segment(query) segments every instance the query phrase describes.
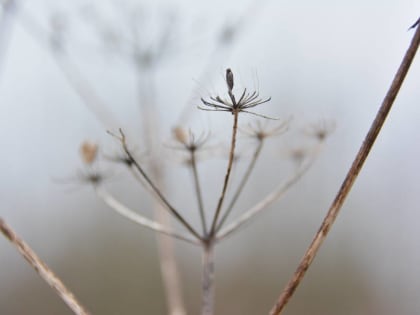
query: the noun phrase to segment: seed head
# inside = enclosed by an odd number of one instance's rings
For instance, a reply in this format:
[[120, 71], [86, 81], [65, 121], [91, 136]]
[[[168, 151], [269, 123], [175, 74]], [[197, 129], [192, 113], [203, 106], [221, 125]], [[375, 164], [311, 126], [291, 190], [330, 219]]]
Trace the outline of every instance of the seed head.
[[234, 79], [233, 74], [230, 68], [229, 67], [226, 71], [226, 81], [228, 88], [229, 91], [231, 92], [233, 88], [234, 84]]
[[249, 110], [250, 109], [262, 104], [269, 102], [272, 98], [263, 99], [259, 98], [259, 93], [256, 91], [249, 93], [245, 88], [239, 99], [236, 98], [232, 91], [234, 85], [234, 81], [233, 74], [229, 67], [226, 71], [226, 81], [228, 89], [228, 93], [229, 99], [218, 96], [210, 96], [210, 100], [206, 100], [201, 97], [201, 100], [205, 107], [198, 106], [199, 109], [209, 111], [222, 111], [229, 112], [233, 114], [242, 112], [250, 114], [264, 118], [269, 119], [277, 120], [278, 119], [259, 114]]
[[80, 148], [80, 152], [82, 160], [85, 164], [90, 165], [96, 160], [97, 156], [98, 149], [98, 145], [88, 141], [85, 141], [81, 144]]

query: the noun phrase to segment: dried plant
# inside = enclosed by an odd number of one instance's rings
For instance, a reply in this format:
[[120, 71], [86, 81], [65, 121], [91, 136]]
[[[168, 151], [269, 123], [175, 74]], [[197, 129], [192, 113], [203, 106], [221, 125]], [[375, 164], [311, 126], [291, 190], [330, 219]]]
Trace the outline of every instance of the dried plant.
[[[232, 131], [228, 161], [220, 195], [215, 209], [210, 213], [211, 221], [207, 222], [207, 212], [204, 206], [203, 197], [203, 192], [209, 190], [201, 186], [197, 164], [196, 153], [203, 148], [210, 135], [204, 134], [196, 137], [192, 131], [187, 132], [180, 127], [174, 127], [173, 134], [176, 144], [172, 148], [185, 151], [190, 156], [188, 165], [191, 169], [193, 183], [197, 200], [197, 207], [201, 223], [201, 232], [183, 215], [184, 211], [175, 208], [149, 174], [145, 167], [134, 156], [128, 144], [126, 136], [121, 128], [117, 134], [109, 133], [119, 141], [125, 156], [120, 159], [126, 161], [125, 165], [135, 169], [136, 173], [141, 177], [147, 188], [172, 216], [181, 223], [187, 234], [182, 234], [142, 216], [125, 206], [102, 187], [96, 187], [97, 194], [107, 205], [120, 214], [132, 221], [153, 230], [193, 244], [200, 245], [203, 252], [202, 293], [202, 315], [209, 315], [214, 313], [214, 249], [216, 245], [264, 210], [278, 199], [299, 180], [309, 168], [315, 159], [319, 150], [314, 150], [308, 157], [302, 165], [290, 178], [280, 185], [271, 193], [228, 225], [227, 220], [231, 213], [248, 181], [263, 148], [263, 145], [268, 138], [281, 135], [286, 132], [289, 126], [289, 119], [270, 127], [259, 120], [242, 129], [245, 135], [256, 140], [256, 144], [254, 152], [247, 168], [232, 195], [229, 204], [224, 208], [224, 202], [226, 198], [234, 160], [238, 127], [239, 113], [250, 113], [247, 109], [252, 108], [269, 101], [271, 99], [260, 99], [257, 92], [248, 93], [244, 90], [238, 100], [233, 92], [234, 86], [234, 77], [232, 70], [226, 69], [226, 84], [229, 101], [218, 96], [210, 97], [211, 101], [202, 100], [203, 104], [212, 108], [211, 111], [223, 111], [233, 114]], [[319, 140], [319, 144], [323, 142], [324, 138]], [[268, 117], [258, 114], [256, 115], [262, 117]]]
[[[162, 178], [157, 170], [162, 165], [158, 163], [151, 164], [150, 170], [135, 157], [125, 134], [121, 128], [116, 132], [109, 132], [121, 145], [123, 155], [113, 159], [126, 167], [139, 179], [161, 207], [182, 225], [184, 231], [180, 232], [164, 222], [150, 219], [126, 206], [103, 187], [105, 176], [96, 166], [98, 155], [98, 145], [87, 141], [81, 145], [80, 152], [86, 171], [83, 176], [84, 180], [92, 184], [98, 197], [113, 210], [130, 221], [154, 231], [196, 246], [202, 250], [202, 298], [201, 315], [214, 315], [214, 275], [215, 271], [214, 254], [216, 246], [264, 211], [286, 193], [307, 171], [311, 167], [327, 137], [333, 130], [335, 126], [327, 122], [311, 126], [304, 131], [318, 142], [309, 151], [294, 150], [291, 156], [299, 162], [294, 173], [271, 192], [228, 224], [228, 220], [244, 188], [248, 183], [267, 139], [287, 132], [290, 123], [287, 119], [272, 127], [258, 120], [246, 128], [238, 128], [240, 113], [250, 114], [263, 119], [279, 120], [253, 111], [255, 107], [269, 102], [272, 98], [260, 98], [258, 91], [249, 92], [245, 88], [239, 96], [234, 93], [234, 75], [231, 69], [226, 69], [227, 97], [211, 96], [207, 99], [201, 98], [202, 104], [197, 107], [206, 111], [229, 112], [232, 116], [232, 127], [228, 160], [216, 206], [211, 213], [207, 211], [203, 201], [203, 188], [200, 179], [196, 153], [205, 145], [209, 135], [205, 133], [198, 137], [178, 126], [173, 129], [173, 134], [177, 144], [176, 148], [184, 150], [188, 154], [197, 204], [197, 210], [200, 217], [201, 230], [194, 226], [181, 210], [176, 208], [166, 195], [160, 182]], [[403, 82], [420, 42], [420, 29], [417, 21], [411, 28], [417, 28], [414, 37], [388, 92], [368, 133], [320, 228], [291, 279], [270, 312], [271, 315], [280, 314], [300, 283], [327, 235], [364, 163], [368, 155]], [[75, 314], [88, 314], [74, 296], [12, 229], [0, 217], [0, 230], [19, 250], [40, 275], [58, 294]], [[251, 158], [236, 188], [230, 197], [230, 202], [225, 206], [229, 188], [232, 184], [231, 176], [236, 152], [237, 135], [239, 129], [246, 135], [253, 138], [256, 144]], [[145, 68], [149, 71], [163, 51], [159, 50], [155, 54], [149, 51], [135, 50], [135, 60], [139, 73]], [[63, 50], [61, 34], [53, 40], [57, 50]], [[155, 146], [156, 134], [148, 141], [150, 147]], [[153, 95], [148, 95], [148, 102], [153, 101]], [[165, 47], [165, 37], [159, 48]], [[149, 132], [145, 121], [145, 133]], [[212, 220], [207, 222], [208, 212]]]

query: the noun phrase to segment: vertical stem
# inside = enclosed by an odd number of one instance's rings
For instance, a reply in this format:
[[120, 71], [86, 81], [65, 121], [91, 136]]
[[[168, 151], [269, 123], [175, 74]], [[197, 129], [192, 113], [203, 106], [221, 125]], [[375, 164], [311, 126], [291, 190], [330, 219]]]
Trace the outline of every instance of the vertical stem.
[[201, 315], [213, 315], [214, 313], [214, 252], [214, 245], [212, 241], [204, 244], [203, 247], [203, 263], [202, 286], [202, 308]]
[[226, 192], [231, 172], [234, 156], [236, 143], [236, 139], [238, 122], [239, 110], [233, 110], [234, 119], [233, 124], [231, 142], [228, 165], [224, 181], [222, 192], [218, 202], [212, 223], [210, 232], [210, 236], [214, 234], [220, 212], [222, 207]]
[[[159, 138], [159, 124], [157, 114], [154, 83], [150, 72], [147, 78], [143, 77], [143, 69], [137, 67], [139, 96], [141, 114], [143, 129], [143, 136], [152, 154], [152, 174], [156, 181], [160, 190], [164, 184], [164, 166], [157, 153], [156, 144]], [[159, 253], [159, 260], [162, 280], [165, 291], [166, 301], [169, 315], [185, 315], [186, 313], [183, 300], [181, 284], [178, 267], [176, 261], [174, 243], [172, 238], [159, 234], [156, 235]], [[171, 227], [170, 215], [156, 200], [154, 203], [154, 214], [157, 221], [164, 226]]]
[[207, 234], [206, 218], [205, 216], [203, 200], [202, 196], [202, 192], [199, 179], [196, 160], [196, 151], [194, 150], [190, 150], [191, 154], [191, 165], [193, 173], [194, 180], [194, 184], [196, 192], [197, 199], [200, 215], [201, 223], [202, 225], [203, 235]]
[[238, 188], [233, 197], [227, 208], [225, 213], [218, 224], [216, 228], [217, 232], [223, 225], [227, 218], [230, 214], [235, 204], [243, 190], [250, 176], [263, 147], [264, 140], [262, 139], [258, 141], [258, 145], [255, 151], [252, 159], [238, 187]]

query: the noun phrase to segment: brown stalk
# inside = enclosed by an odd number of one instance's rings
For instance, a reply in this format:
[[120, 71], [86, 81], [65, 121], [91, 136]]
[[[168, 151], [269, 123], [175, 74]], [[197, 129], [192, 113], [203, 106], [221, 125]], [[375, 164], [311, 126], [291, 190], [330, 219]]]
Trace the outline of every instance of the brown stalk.
[[39, 275], [57, 294], [65, 303], [70, 308], [74, 314], [81, 315], [89, 315], [89, 313], [81, 304], [72, 293], [52, 271], [36, 254], [14, 231], [1, 217], [0, 219], [0, 229], [3, 234], [18, 250]]
[[216, 232], [220, 230], [227, 218], [230, 214], [232, 210], [244, 188], [254, 168], [263, 147], [264, 141], [263, 139], [260, 139], [253, 155], [252, 159], [249, 164], [245, 173], [235, 193], [224, 214], [221, 219], [217, 225], [216, 230]]
[[[210, 237], [215, 233], [216, 226], [221, 210], [226, 193], [229, 180], [232, 168], [236, 143], [237, 130], [238, 124], [238, 120], [240, 109], [232, 109], [232, 113], [234, 117], [231, 141], [230, 151], [229, 155], [229, 159], [227, 169], [225, 176], [223, 187], [217, 206], [215, 212], [210, 231]], [[235, 102], [232, 103], [235, 104]]]
[[334, 200], [331, 205], [327, 214], [313, 240], [298, 266], [294, 274], [279, 297], [269, 314], [274, 315], [280, 314], [302, 280], [326, 237], [354, 183], [379, 133], [401, 87], [405, 77], [414, 58], [420, 42], [420, 27], [417, 27], [413, 38], [388, 91], [370, 128]]
[[201, 240], [201, 236], [199, 234], [186, 220], [170, 203], [166, 198], [161, 191], [145, 172], [141, 166], [134, 157], [131, 152], [128, 148], [126, 143], [125, 136], [121, 129], [120, 130], [121, 137], [120, 139], [124, 150], [130, 160], [132, 164], [139, 172], [151, 188], [156, 195], [157, 195], [159, 199], [166, 207], [186, 229], [192, 233], [197, 239]]

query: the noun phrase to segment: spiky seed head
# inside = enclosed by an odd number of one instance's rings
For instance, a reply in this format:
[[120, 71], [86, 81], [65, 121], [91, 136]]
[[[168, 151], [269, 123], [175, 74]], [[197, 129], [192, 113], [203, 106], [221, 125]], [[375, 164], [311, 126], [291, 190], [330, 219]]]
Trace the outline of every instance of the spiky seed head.
[[81, 145], [80, 148], [80, 152], [82, 160], [84, 163], [89, 165], [93, 163], [96, 160], [97, 156], [98, 149], [98, 145], [88, 141], [84, 141]]
[[234, 81], [233, 74], [230, 68], [229, 67], [226, 71], [226, 81], [229, 91], [232, 91], [234, 85]]

